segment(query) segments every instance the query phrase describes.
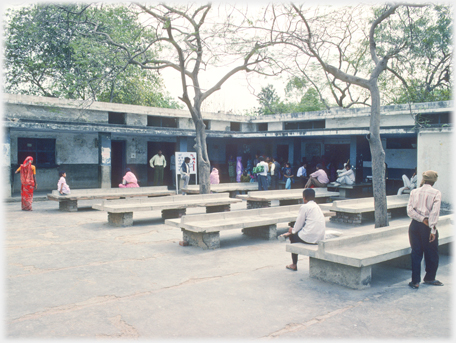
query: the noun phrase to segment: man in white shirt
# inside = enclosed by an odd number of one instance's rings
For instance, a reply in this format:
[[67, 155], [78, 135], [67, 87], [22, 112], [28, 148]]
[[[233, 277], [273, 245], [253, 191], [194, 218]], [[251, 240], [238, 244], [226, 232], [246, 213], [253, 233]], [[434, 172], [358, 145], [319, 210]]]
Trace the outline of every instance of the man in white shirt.
[[[190, 159], [189, 157], [185, 157], [184, 161], [181, 166], [181, 176], [184, 183], [182, 187], [182, 189], [186, 189], [188, 186], [190, 178], [190, 169], [189, 162], [190, 164]], [[183, 190], [181, 194], [186, 195], [186, 194]]]
[[404, 185], [403, 187], [399, 188], [397, 195], [402, 195], [403, 191], [407, 189], [411, 190], [410, 191], [416, 188], [417, 186], [417, 168], [415, 168], [415, 170], [411, 178], [409, 179], [405, 173], [402, 177]]
[[263, 172], [257, 173], [258, 177], [258, 190], [268, 190], [268, 181], [267, 177], [269, 165], [265, 162], [263, 156], [260, 156], [259, 159], [260, 161], [257, 165], [257, 167], [263, 166]]
[[438, 245], [438, 234], [436, 225], [438, 221], [441, 202], [441, 192], [432, 187], [437, 180], [438, 174], [434, 171], [430, 170], [423, 173], [422, 177], [422, 181], [419, 188], [412, 190], [410, 196], [407, 208], [407, 214], [412, 220], [409, 229], [409, 239], [411, 247], [412, 275], [412, 280], [409, 284], [410, 288], [418, 289], [421, 278], [421, 262], [424, 254], [426, 265], [426, 272], [423, 280], [425, 284], [443, 286], [443, 283], [435, 279], [436, 274], [439, 262]]
[[[298, 216], [293, 227], [289, 227], [289, 231], [281, 236], [285, 237], [289, 237], [291, 243], [300, 243], [315, 244], [319, 241], [324, 239], [325, 235], [325, 218], [318, 204], [315, 203], [315, 190], [308, 188], [303, 190], [303, 200], [304, 204], [300, 208]], [[285, 267], [293, 271], [297, 271], [297, 267], [298, 255], [293, 253], [292, 254], [292, 264]]]
[[154, 175], [154, 185], [157, 186], [162, 185], [163, 183], [164, 168], [166, 167], [166, 160], [160, 149], [157, 154], [153, 156], [149, 162], [150, 162], [150, 166], [155, 170]]
[[271, 172], [271, 189], [276, 190], [278, 189], [279, 175], [280, 169], [280, 165], [276, 160], [276, 158], [272, 158], [272, 162], [270, 170]]
[[306, 167], [307, 169], [307, 163], [303, 162], [302, 166], [298, 169], [297, 174], [297, 178], [301, 180], [302, 186], [304, 188], [306, 184], [308, 179], [307, 176], [307, 172]]
[[338, 170], [337, 171], [338, 177], [336, 181], [331, 184], [335, 186], [340, 186], [341, 184], [352, 185], [354, 184], [355, 180], [355, 176], [350, 164], [348, 163], [347, 162], [344, 169]]

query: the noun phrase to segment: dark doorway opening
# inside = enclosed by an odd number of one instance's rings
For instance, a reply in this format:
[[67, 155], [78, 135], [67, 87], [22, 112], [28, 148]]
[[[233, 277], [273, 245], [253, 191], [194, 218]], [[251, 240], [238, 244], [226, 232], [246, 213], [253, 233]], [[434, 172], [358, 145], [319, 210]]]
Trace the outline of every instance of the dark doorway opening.
[[112, 140], [111, 143], [111, 187], [113, 188], [117, 187], [122, 181], [125, 172], [126, 164], [126, 142], [122, 140]]
[[[154, 170], [150, 166], [149, 162], [152, 157], [157, 154], [160, 149], [165, 157], [166, 161], [166, 167], [164, 168], [163, 185], [166, 185], [171, 188], [173, 184], [172, 180], [173, 176], [170, 168], [171, 156], [175, 154], [176, 148], [176, 143], [172, 142], [148, 142], [147, 165], [148, 175], [147, 182], [148, 186], [153, 186], [154, 180]], [[177, 170], [180, 166], [176, 166]]]
[[[343, 168], [343, 164], [347, 162], [347, 161], [350, 157], [350, 144], [325, 144], [325, 155], [328, 159], [327, 163], [331, 162], [335, 163], [336, 168], [339, 169], [339, 168], [341, 164]], [[350, 161], [350, 165], [355, 165], [356, 161]]]
[[289, 146], [287, 145], [277, 145], [277, 156], [278, 161], [281, 165], [283, 167], [286, 162], [289, 161]]

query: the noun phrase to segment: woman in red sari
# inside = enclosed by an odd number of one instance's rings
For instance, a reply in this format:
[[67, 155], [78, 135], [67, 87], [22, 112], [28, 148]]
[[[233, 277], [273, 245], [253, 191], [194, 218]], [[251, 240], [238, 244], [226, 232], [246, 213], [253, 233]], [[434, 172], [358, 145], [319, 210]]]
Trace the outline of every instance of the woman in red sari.
[[21, 196], [22, 210], [32, 211], [33, 194], [34, 190], [38, 189], [37, 188], [36, 177], [36, 167], [32, 165], [33, 160], [34, 159], [30, 156], [25, 159], [24, 163], [19, 166], [15, 173], [18, 173], [20, 170], [21, 182]]

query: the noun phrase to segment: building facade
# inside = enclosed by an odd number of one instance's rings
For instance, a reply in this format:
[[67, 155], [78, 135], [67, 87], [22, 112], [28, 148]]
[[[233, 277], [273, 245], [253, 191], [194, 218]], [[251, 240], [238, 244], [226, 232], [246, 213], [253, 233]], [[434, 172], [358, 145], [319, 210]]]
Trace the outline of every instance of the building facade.
[[[66, 170], [68, 183], [72, 189], [82, 188], [115, 187], [120, 183], [126, 167], [131, 168], [137, 176], [142, 186], [152, 185], [153, 177], [148, 161], [161, 149], [167, 160], [165, 171], [165, 183], [172, 186], [171, 157], [176, 152], [194, 151], [194, 127], [189, 111], [97, 102], [88, 102], [31, 96], [4, 94], [4, 168], [6, 197], [20, 191], [20, 179], [14, 172], [27, 156], [33, 156], [37, 169], [37, 180], [40, 190], [56, 189], [59, 170]], [[203, 113], [207, 130], [207, 143], [211, 163], [221, 171], [221, 182], [228, 182], [227, 160], [231, 157], [242, 157], [244, 165], [258, 153], [276, 158], [282, 162], [288, 161], [297, 168], [303, 159], [310, 163], [320, 162], [340, 164], [349, 159], [356, 170], [357, 181], [364, 181], [371, 173], [371, 156], [366, 136], [369, 132], [370, 108], [343, 109], [334, 108], [325, 111], [257, 116], [243, 116], [219, 113]], [[387, 163], [389, 180], [396, 180], [398, 187], [403, 173], [411, 176], [416, 166], [419, 173], [426, 168], [438, 170], [440, 175], [449, 174], [449, 166], [452, 130], [451, 119], [453, 101], [420, 104], [387, 106], [382, 107], [381, 135]], [[423, 127], [418, 129], [414, 116], [418, 114]]]

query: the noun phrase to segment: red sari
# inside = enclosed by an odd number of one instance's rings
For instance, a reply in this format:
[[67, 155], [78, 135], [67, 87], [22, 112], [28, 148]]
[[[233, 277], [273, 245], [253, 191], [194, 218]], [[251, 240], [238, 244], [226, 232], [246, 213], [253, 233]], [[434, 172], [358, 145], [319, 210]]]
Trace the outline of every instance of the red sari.
[[21, 198], [22, 210], [28, 210], [28, 211], [32, 210], [33, 194], [35, 183], [33, 175], [32, 164], [33, 158], [30, 156], [25, 159], [24, 163], [20, 166], [21, 186]]

